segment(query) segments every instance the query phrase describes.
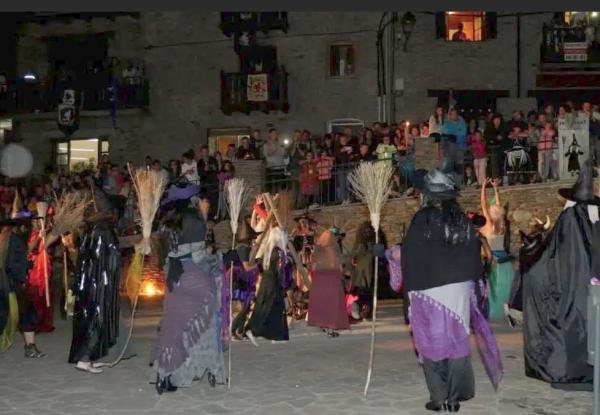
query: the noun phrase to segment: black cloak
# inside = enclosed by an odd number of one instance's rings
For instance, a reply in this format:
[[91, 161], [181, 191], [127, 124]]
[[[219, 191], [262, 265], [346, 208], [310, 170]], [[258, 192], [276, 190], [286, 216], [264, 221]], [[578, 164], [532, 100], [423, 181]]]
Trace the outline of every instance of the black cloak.
[[76, 270], [74, 293], [75, 299], [73, 322], [73, 335], [69, 359], [70, 364], [80, 361], [94, 361], [106, 356], [110, 348], [115, 345], [119, 331], [119, 309], [120, 255], [117, 237], [109, 223], [105, 221], [99, 221], [90, 225], [82, 236], [79, 248], [78, 262]]
[[449, 284], [477, 280], [483, 276], [483, 269], [481, 259], [481, 243], [472, 225], [458, 207], [447, 208], [425, 207], [418, 211], [413, 218], [402, 245], [402, 270], [404, 277], [404, 290], [408, 292], [418, 290], [424, 290]]
[[587, 364], [587, 292], [590, 279], [593, 275], [592, 255], [599, 255], [600, 244], [598, 240], [599, 222], [592, 224], [588, 216], [587, 205], [579, 204], [564, 210], [559, 217], [555, 226], [547, 240], [546, 247], [540, 258], [523, 277], [524, 351], [526, 375], [556, 384], [581, 383], [591, 383], [593, 378], [593, 368]]

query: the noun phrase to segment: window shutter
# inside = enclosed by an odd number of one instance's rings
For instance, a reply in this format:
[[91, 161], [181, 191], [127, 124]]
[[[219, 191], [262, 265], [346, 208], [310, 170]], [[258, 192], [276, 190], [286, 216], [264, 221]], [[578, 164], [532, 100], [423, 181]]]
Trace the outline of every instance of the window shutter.
[[484, 33], [484, 40], [491, 39], [495, 39], [497, 36], [497, 12], [485, 12]]
[[435, 15], [436, 39], [445, 39], [446, 37], [447, 32], [446, 23], [446, 12], [436, 12]]

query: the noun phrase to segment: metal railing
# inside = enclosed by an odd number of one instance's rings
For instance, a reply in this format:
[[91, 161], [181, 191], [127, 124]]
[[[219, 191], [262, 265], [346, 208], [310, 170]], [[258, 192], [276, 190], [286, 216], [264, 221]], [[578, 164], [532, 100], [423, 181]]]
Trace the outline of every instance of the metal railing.
[[[112, 86], [105, 82], [92, 82], [79, 86], [72, 83], [59, 81], [49, 84], [20, 82], [7, 85], [6, 89], [0, 89], [0, 112], [15, 113], [54, 112], [62, 101], [64, 89], [74, 89], [76, 96], [76, 102], [80, 110], [86, 111], [107, 110], [111, 107], [113, 94], [108, 90]], [[130, 79], [121, 77], [117, 82], [116, 103], [116, 108], [121, 109], [145, 107], [149, 106], [149, 82], [143, 78]]]

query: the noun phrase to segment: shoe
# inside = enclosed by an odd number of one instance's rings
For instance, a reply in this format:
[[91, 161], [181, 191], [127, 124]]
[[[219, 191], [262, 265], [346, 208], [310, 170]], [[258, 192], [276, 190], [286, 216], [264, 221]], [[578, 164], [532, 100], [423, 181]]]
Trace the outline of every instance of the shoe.
[[249, 329], [246, 333], [246, 336], [255, 347], [259, 347], [259, 345], [256, 340], [256, 339], [250, 330]]
[[286, 340], [272, 340], [271, 343], [274, 344], [279, 344], [288, 343], [288, 341]]
[[98, 368], [95, 368], [90, 362], [86, 362], [78, 361], [75, 367], [76, 369], [77, 370], [93, 374], [99, 374], [103, 372], [103, 370]]
[[458, 403], [448, 403], [444, 405], [447, 412], [451, 412], [456, 413], [454, 412], [459, 412], [460, 406], [460, 404]]
[[45, 357], [45, 354], [41, 352], [37, 348], [35, 344], [31, 344], [23, 346], [25, 350], [24, 354], [26, 358], [40, 358]]
[[425, 404], [425, 408], [428, 410], [438, 412], [442, 411], [443, 407], [443, 405], [432, 401], [430, 401]]
[[314, 210], [319, 208], [321, 206], [319, 205], [315, 203], [316, 204], [313, 204], [309, 206], [309, 210]]
[[216, 385], [216, 378], [213, 374], [209, 372], [207, 375], [208, 382], [210, 386], [214, 388]]

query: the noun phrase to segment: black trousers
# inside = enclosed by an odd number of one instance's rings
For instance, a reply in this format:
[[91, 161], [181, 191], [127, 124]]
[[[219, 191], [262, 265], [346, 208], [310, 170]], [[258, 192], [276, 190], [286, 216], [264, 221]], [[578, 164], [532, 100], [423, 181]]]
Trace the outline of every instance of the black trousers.
[[474, 382], [474, 375], [469, 357], [457, 359], [446, 359], [438, 362], [434, 362], [425, 358], [423, 364], [427, 387], [429, 389], [431, 401], [440, 404], [446, 403], [453, 404], [473, 398], [475, 393]]

